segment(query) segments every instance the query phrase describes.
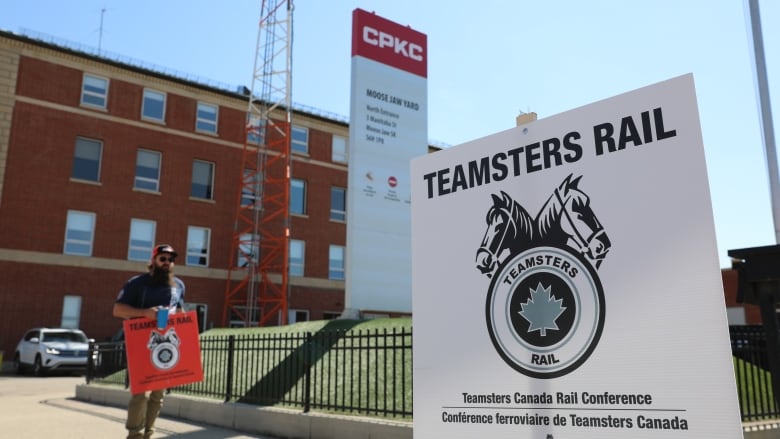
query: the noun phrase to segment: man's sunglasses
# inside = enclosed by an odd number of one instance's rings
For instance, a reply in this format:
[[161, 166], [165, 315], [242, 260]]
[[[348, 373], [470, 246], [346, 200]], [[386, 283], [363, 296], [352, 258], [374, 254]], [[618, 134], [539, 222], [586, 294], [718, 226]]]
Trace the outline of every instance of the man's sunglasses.
[[159, 256], [158, 259], [159, 261], [164, 263], [167, 262], [175, 262], [175, 257]]

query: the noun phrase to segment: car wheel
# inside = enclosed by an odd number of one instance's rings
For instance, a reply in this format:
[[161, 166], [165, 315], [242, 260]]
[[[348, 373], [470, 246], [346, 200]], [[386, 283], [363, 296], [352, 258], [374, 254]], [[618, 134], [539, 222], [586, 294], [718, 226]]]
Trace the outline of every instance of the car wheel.
[[34, 375], [39, 377], [44, 376], [45, 376], [46, 372], [46, 368], [44, 367], [43, 367], [40, 355], [37, 355], [35, 359], [33, 367], [33, 371]]
[[20, 358], [19, 353], [16, 353], [13, 360], [13, 368], [16, 374], [21, 376], [24, 372], [24, 367], [20, 360]]

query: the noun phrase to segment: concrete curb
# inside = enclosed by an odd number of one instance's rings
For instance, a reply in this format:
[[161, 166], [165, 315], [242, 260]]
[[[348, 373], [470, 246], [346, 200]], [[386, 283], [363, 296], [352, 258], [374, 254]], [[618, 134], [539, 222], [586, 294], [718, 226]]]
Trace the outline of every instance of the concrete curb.
[[[162, 415], [185, 419], [244, 432], [293, 439], [411, 439], [413, 435], [412, 422], [388, 421], [365, 417], [330, 415], [315, 413], [302, 413], [301, 411], [257, 406], [239, 403], [224, 403], [217, 400], [173, 394], [166, 395], [162, 411]], [[98, 404], [125, 408], [129, 399], [129, 394], [127, 390], [117, 387], [89, 384], [76, 386], [75, 399]]]

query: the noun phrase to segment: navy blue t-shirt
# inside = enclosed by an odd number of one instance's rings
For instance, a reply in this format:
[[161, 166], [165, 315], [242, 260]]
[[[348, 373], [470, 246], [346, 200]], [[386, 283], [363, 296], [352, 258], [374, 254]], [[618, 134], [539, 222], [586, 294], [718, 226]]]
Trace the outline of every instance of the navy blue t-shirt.
[[176, 287], [172, 287], [168, 285], [153, 284], [151, 275], [147, 273], [133, 277], [129, 280], [120, 291], [116, 300], [117, 303], [122, 303], [137, 308], [150, 308], [155, 306], [176, 307], [182, 307], [185, 293], [185, 287], [183, 282], [178, 277], [174, 277]]

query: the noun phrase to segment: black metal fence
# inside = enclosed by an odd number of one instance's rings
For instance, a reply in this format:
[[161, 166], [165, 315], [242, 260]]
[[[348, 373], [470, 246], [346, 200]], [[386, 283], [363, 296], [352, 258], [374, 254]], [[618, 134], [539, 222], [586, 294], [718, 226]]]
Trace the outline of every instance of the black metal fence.
[[774, 397], [765, 332], [763, 326], [729, 326], [736, 381], [742, 421], [751, 421], [780, 418], [780, 411]]
[[[405, 329], [384, 331], [323, 330], [315, 333], [283, 334], [257, 334], [237, 336], [201, 336], [201, 347], [204, 375], [204, 381], [174, 388], [173, 392], [260, 405], [277, 405], [324, 411], [408, 418], [412, 418], [412, 331]], [[729, 326], [741, 417], [744, 422], [780, 418], [780, 410], [774, 398], [764, 330], [762, 326]], [[98, 361], [90, 364], [86, 380], [128, 386], [124, 342], [94, 343], [92, 347], [98, 354]]]
[[[315, 333], [283, 334], [258, 334], [235, 336], [202, 336], [200, 340], [204, 379], [199, 382], [174, 388], [173, 392], [259, 405], [276, 405], [324, 411], [391, 417], [412, 418], [412, 334], [410, 329], [372, 330], [323, 330]], [[93, 343], [92, 348], [97, 351], [97, 361], [91, 363], [87, 373], [87, 382], [102, 382], [128, 386], [125, 351], [123, 342]]]

